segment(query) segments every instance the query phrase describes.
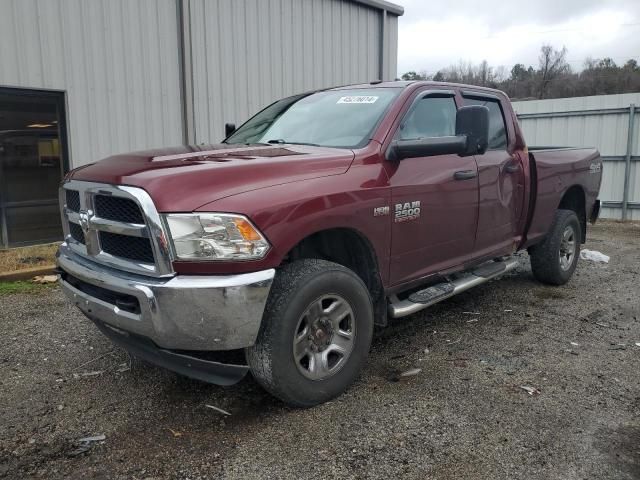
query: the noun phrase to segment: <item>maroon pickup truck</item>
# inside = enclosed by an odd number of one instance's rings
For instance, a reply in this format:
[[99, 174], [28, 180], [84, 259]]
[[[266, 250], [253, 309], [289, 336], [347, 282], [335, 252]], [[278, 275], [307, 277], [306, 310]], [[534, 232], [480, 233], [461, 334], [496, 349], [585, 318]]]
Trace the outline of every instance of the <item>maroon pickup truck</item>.
[[227, 137], [221, 144], [169, 148], [117, 155], [73, 171], [66, 176], [60, 193], [65, 239], [56, 256], [64, 292], [106, 335], [138, 357], [190, 377], [218, 384], [233, 384], [249, 371], [265, 389], [291, 405], [312, 406], [337, 396], [350, 385], [364, 366], [375, 326], [411, 314], [516, 268], [515, 252], [527, 249], [535, 279], [556, 286], [567, 282], [575, 270], [588, 222], [598, 219], [602, 162], [596, 149], [527, 148], [510, 102], [502, 92], [473, 86], [420, 82], [371, 83], [304, 93], [274, 102], [237, 129], [227, 124]]

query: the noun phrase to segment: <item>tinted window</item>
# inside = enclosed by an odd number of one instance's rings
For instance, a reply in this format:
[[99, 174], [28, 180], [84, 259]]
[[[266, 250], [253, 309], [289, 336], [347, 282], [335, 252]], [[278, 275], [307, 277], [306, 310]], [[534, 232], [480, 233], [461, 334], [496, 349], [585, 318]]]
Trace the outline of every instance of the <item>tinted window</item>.
[[434, 137], [450, 136], [455, 135], [456, 105], [453, 97], [426, 97], [416, 102], [401, 124], [398, 132], [396, 138], [404, 140]]
[[505, 120], [499, 102], [495, 100], [471, 98], [465, 98], [464, 101], [465, 105], [482, 105], [489, 108], [489, 150], [507, 149], [507, 137]]

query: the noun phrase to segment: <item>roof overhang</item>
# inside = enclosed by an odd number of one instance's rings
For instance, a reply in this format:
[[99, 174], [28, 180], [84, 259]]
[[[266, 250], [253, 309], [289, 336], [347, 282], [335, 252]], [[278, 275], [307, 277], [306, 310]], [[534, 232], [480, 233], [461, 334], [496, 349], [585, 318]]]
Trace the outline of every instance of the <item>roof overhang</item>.
[[354, 2], [366, 5], [380, 10], [384, 10], [390, 13], [395, 15], [400, 16], [404, 14], [404, 9], [402, 6], [389, 2], [385, 0], [353, 0]]

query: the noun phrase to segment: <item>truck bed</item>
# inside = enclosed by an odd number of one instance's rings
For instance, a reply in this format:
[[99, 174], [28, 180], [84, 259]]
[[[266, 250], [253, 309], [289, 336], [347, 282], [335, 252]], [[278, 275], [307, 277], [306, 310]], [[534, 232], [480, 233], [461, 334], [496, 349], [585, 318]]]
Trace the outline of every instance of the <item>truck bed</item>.
[[588, 218], [596, 201], [600, 186], [602, 174], [602, 164], [598, 150], [594, 148], [584, 148], [537, 146], [528, 148], [532, 175], [532, 185], [531, 200], [534, 206], [527, 237], [527, 247], [541, 240], [547, 233], [553, 220], [555, 212], [567, 194], [578, 190], [584, 199], [585, 215], [583, 222]]

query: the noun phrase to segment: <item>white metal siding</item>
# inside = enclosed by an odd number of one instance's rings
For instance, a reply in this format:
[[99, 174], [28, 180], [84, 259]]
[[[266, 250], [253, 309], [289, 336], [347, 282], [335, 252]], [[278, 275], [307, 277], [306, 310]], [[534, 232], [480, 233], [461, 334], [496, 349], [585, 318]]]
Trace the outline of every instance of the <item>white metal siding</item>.
[[[597, 147], [603, 157], [613, 156], [622, 157], [626, 154], [629, 118], [629, 113], [598, 115], [594, 111], [594, 115], [548, 118], [525, 118], [520, 121], [528, 145], [574, 146]], [[518, 114], [578, 111], [618, 108], [628, 108], [632, 103], [640, 107], [640, 93], [529, 101], [514, 102], [514, 108]], [[600, 199], [604, 201], [622, 201], [624, 180], [625, 165], [624, 161], [606, 161], [604, 165]], [[640, 202], [640, 161], [634, 160], [631, 164], [628, 202]], [[634, 129], [633, 156], [640, 156], [640, 108], [637, 108]], [[605, 218], [621, 218], [621, 210], [617, 208], [604, 208], [601, 216]], [[628, 209], [628, 219], [640, 220], [640, 209]]]
[[0, 86], [25, 87], [66, 91], [68, 108], [67, 117], [72, 166], [77, 167], [114, 153], [151, 147], [180, 144], [182, 140], [182, 123], [179, 85], [178, 30], [175, 0], [0, 0]]
[[[180, 87], [180, 49], [177, 0], [0, 0], [0, 86], [61, 90], [65, 91], [68, 105], [67, 117], [72, 168], [118, 152], [180, 144], [183, 140], [183, 115]], [[398, 17], [388, 11], [386, 17], [384, 45], [381, 38], [383, 12], [378, 8], [347, 0], [184, 0], [190, 11], [193, 80], [195, 137], [197, 142], [215, 142], [223, 138], [224, 122], [241, 123], [258, 110], [279, 98], [306, 90], [378, 79], [382, 67], [385, 80], [396, 78]], [[381, 68], [381, 47], [385, 57]]]
[[[374, 80], [380, 78], [380, 56], [382, 24], [382, 11], [358, 3], [340, 0], [188, 0], [190, 5], [192, 57], [194, 72], [194, 101], [195, 135], [197, 143], [216, 142], [223, 138], [225, 122], [242, 123], [252, 114], [279, 98], [313, 89]], [[394, 79], [396, 74], [397, 54], [397, 16], [388, 13], [385, 46], [385, 79]]]
[[386, 36], [384, 44], [385, 52], [385, 75], [383, 80], [395, 80], [397, 77], [397, 66], [398, 44], [398, 16], [387, 14]]

